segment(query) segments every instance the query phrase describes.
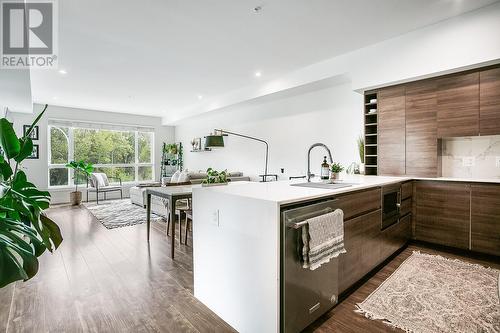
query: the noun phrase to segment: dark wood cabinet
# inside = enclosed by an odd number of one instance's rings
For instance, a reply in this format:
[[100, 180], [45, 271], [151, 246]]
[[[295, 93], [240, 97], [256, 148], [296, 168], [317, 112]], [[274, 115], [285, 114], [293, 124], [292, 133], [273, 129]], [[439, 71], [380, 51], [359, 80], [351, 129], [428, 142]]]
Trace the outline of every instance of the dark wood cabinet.
[[379, 264], [380, 256], [380, 246], [379, 237], [380, 231], [381, 211], [380, 209], [371, 213], [363, 215], [345, 222], [344, 227], [344, 242], [347, 253], [339, 256], [339, 292], [343, 292]]
[[412, 209], [412, 198], [409, 198], [402, 200], [400, 208], [400, 215], [403, 216], [407, 215], [407, 214], [411, 213]]
[[378, 175], [405, 175], [405, 86], [396, 86], [382, 89], [378, 92]]
[[[376, 267], [404, 245], [411, 237], [411, 213], [401, 218], [399, 222], [381, 231], [382, 214], [381, 205], [381, 187], [360, 192], [346, 195], [338, 198], [337, 206], [344, 210], [345, 217], [344, 230], [344, 242], [347, 253], [339, 256], [339, 292], [343, 292]], [[412, 196], [412, 182], [407, 182], [402, 185], [402, 192], [404, 192], [405, 200], [403, 200], [405, 213], [410, 211]]]
[[403, 200], [412, 197], [413, 193], [413, 181], [407, 181], [401, 185], [401, 199]]
[[469, 249], [470, 211], [470, 184], [457, 182], [455, 183], [439, 181], [417, 181], [416, 186], [416, 211], [415, 234], [416, 239], [433, 243], [465, 249]]
[[479, 135], [479, 72], [473, 72], [473, 73], [453, 75], [437, 79], [437, 138], [468, 136], [475, 136]]
[[344, 210], [344, 220], [348, 220], [354, 217], [356, 217], [381, 208], [381, 188], [374, 188], [366, 190], [348, 194], [348, 195], [339, 196], [337, 199], [337, 208]]
[[500, 185], [473, 185], [471, 187], [471, 250], [487, 253], [495, 255], [500, 255]]
[[480, 78], [480, 86], [479, 90], [480, 94], [480, 135], [493, 135], [500, 134], [500, 67], [479, 72]]
[[438, 176], [438, 150], [437, 127], [437, 80], [425, 80], [412, 83], [406, 85], [406, 174], [409, 175], [423, 177], [434, 177]]
[[442, 174], [439, 155], [440, 149], [440, 139], [444, 138], [500, 134], [500, 66], [480, 70], [470, 71], [383, 88], [377, 90], [378, 110], [377, 126], [378, 133], [368, 134], [373, 142], [367, 143], [366, 148], [375, 151], [379, 175], [405, 175], [421, 177], [438, 177]]
[[411, 219], [412, 215], [408, 214], [403, 217], [395, 224], [383, 230], [380, 236], [381, 241], [380, 244], [380, 250], [379, 254], [380, 258], [380, 262], [386, 259], [403, 246], [407, 243], [410, 238], [411, 234]]

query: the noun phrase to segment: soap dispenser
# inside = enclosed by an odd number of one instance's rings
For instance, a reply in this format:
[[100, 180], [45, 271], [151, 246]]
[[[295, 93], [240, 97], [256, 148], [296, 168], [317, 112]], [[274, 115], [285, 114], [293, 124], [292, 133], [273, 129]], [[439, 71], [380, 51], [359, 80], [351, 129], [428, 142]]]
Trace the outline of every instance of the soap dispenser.
[[326, 156], [324, 156], [324, 159], [322, 164], [321, 165], [321, 179], [324, 180], [328, 180], [329, 178], [329, 165], [327, 162]]

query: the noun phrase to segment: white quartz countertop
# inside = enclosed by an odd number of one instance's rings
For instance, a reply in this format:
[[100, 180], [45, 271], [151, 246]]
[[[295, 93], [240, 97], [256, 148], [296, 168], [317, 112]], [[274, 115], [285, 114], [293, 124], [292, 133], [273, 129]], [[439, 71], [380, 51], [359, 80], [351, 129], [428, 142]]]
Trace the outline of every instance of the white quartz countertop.
[[[305, 183], [306, 179], [298, 179], [290, 181], [279, 181], [262, 183], [260, 182], [233, 182], [226, 186], [218, 186], [193, 189], [194, 191], [201, 190], [214, 191], [227, 194], [274, 202], [280, 205], [320, 198], [375, 187], [412, 180], [452, 181], [465, 182], [492, 183], [500, 183], [500, 179], [449, 178], [445, 177], [432, 178], [418, 177], [400, 177], [378, 176], [348, 175], [341, 179], [347, 183], [355, 183], [355, 185], [336, 189], [329, 189], [291, 186], [291, 184], [298, 183]], [[314, 182], [320, 182], [316, 178]]]
[[350, 192], [368, 188], [375, 187], [411, 180], [413, 178], [407, 177], [366, 176], [355, 175], [343, 177], [342, 181], [348, 183], [355, 183], [355, 185], [336, 189], [328, 189], [292, 186], [290, 184], [299, 183], [304, 183], [306, 179], [300, 179], [289, 181], [279, 181], [262, 183], [258, 182], [233, 182], [226, 186], [221, 186], [207, 187], [196, 189], [193, 191], [204, 190], [257, 199], [275, 202], [281, 205], [302, 201], [331, 196], [338, 194]]

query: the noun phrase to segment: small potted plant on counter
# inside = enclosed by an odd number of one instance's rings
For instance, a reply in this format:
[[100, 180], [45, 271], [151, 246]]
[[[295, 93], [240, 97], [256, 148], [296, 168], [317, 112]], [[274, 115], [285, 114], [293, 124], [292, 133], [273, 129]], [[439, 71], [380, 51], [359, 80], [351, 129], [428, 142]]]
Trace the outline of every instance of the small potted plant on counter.
[[226, 170], [219, 172], [211, 168], [207, 168], [207, 176], [208, 177], [203, 180], [202, 185], [204, 187], [213, 186], [226, 185], [228, 184], [227, 179], [227, 170]]
[[78, 191], [78, 182], [81, 176], [89, 177], [94, 169], [93, 165], [90, 163], [86, 163], [83, 161], [72, 161], [65, 166], [74, 170], [74, 175], [73, 179], [75, 180], [75, 191], [70, 193], [70, 203], [75, 206], [80, 205], [82, 197], [82, 192]]
[[344, 169], [344, 167], [339, 163], [335, 162], [330, 165], [331, 174], [330, 178], [333, 180], [339, 180], [339, 175]]

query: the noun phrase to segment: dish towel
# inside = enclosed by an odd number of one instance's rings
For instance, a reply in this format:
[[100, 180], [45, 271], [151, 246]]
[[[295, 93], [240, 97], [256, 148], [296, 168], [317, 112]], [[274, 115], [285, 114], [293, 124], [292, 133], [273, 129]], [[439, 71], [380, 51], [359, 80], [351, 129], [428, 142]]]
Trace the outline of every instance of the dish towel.
[[318, 269], [321, 265], [329, 262], [331, 258], [334, 258], [343, 253], [347, 253], [344, 247], [344, 214], [341, 209], [337, 209], [333, 212], [308, 219], [306, 224], [302, 227], [302, 237], [303, 247], [302, 251], [303, 263], [303, 267], [312, 270]]

